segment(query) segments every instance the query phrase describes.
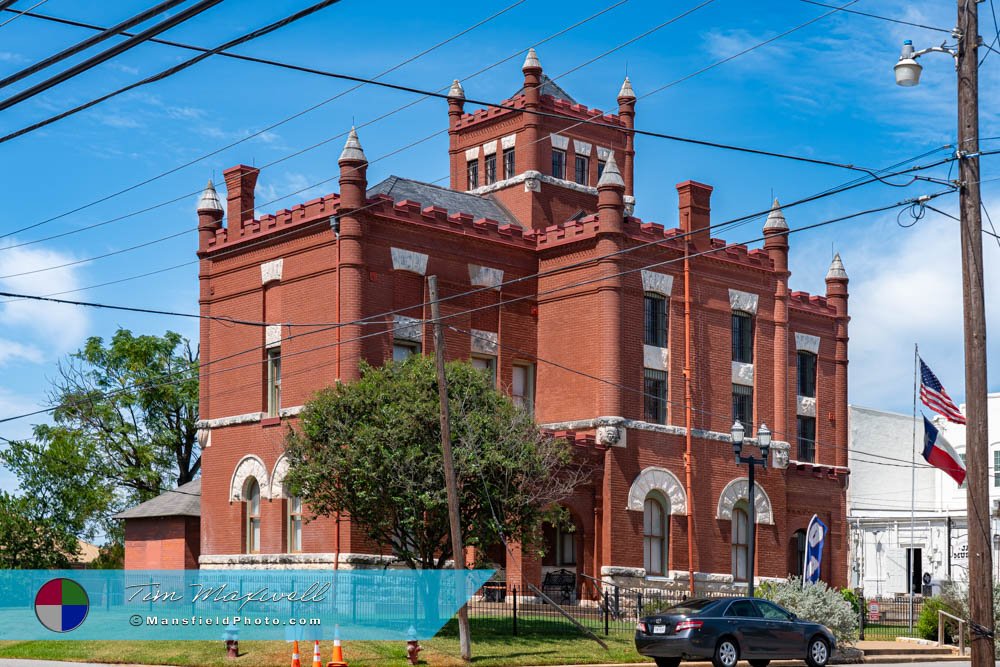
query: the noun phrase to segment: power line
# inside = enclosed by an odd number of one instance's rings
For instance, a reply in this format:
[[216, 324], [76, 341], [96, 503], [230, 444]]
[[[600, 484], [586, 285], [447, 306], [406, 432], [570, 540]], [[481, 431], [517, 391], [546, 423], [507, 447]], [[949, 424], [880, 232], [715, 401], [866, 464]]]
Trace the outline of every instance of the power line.
[[[245, 34], [156, 74], [126, 86], [16, 131], [0, 137], [0, 144], [46, 126], [99, 104], [119, 95], [142, 86], [165, 79], [196, 64], [214, 54], [261, 37], [291, 24], [341, 0], [323, 0], [313, 5], [263, 27]], [[202, 0], [214, 4], [222, 0]]]
[[951, 30], [912, 22], [873, 14], [856, 10], [852, 10], [812, 0], [799, 0], [802, 2], [822, 7], [833, 8], [840, 12], [858, 15], [898, 24], [906, 25], [923, 29], [951, 34]]
[[[140, 45], [152, 37], [184, 23], [207, 10], [221, 3], [223, 0], [200, 0], [200, 1], [175, 15], [163, 20], [138, 34], [72, 66], [63, 71], [0, 101], [0, 112], [44, 92], [105, 62]], [[16, 81], [29, 75], [31, 67], [7, 78]], [[67, 57], [82, 50], [78, 45], [56, 56]], [[0, 81], [0, 87], [7, 85]], [[164, 7], [159, 11], [164, 11], [169, 7]], [[167, 5], [179, 4], [174, 2]], [[133, 17], [133, 21], [140, 17]]]
[[[7, 86], [87, 49], [116, 35], [125, 35], [125, 31], [184, 2], [186, 0], [164, 0], [164, 1], [109, 28], [102, 28], [100, 33], [90, 37], [60, 52], [38, 62], [0, 80], [0, 89]], [[127, 37], [138, 37], [128, 33]]]
[[[535, 292], [486, 306], [468, 309], [442, 316], [441, 321], [491, 308], [500, 307], [521, 301], [593, 283], [594, 279], [574, 282], [545, 292]], [[914, 199], [908, 199], [896, 203], [851, 214], [801, 227], [788, 230], [782, 234], [786, 236], [869, 214], [888, 210], [913, 203]], [[353, 323], [341, 323], [333, 326], [291, 335], [281, 339], [281, 343], [297, 338], [351, 325], [359, 324], [395, 312], [410, 311], [426, 307], [426, 303], [382, 314], [368, 317]], [[284, 355], [283, 358], [295, 356], [333, 347], [337, 347], [345, 343], [385, 334], [393, 330], [391, 322], [386, 322], [387, 331], [376, 331], [343, 341], [326, 344]], [[631, 273], [647, 268], [653, 268], [676, 263], [685, 259], [680, 257], [623, 271], [612, 276], [602, 276], [598, 281]], [[262, 349], [264, 345], [257, 345], [253, 347], [200, 365], [199, 369], [251, 352]], [[23, 414], [0, 419], [0, 424], [52, 411], [60, 406], [50, 406], [46, 408]], [[687, 256], [691, 258], [722, 252], [739, 244], [727, 244], [720, 247], [712, 248]], [[208, 375], [231, 371], [240, 368], [262, 364], [260, 359], [244, 365], [212, 371]], [[951, 193], [951, 191], [944, 191], [920, 197], [925, 201]], [[104, 394], [109, 397], [136, 388], [128, 387]], [[472, 294], [481, 290], [467, 290], [463, 295]], [[462, 295], [453, 295], [440, 301], [456, 298]], [[745, 242], [748, 243], [763, 240], [763, 237]], [[171, 380], [153, 386], [172, 384]], [[315, 364], [301, 372], [317, 368]]]
[[[16, 15], [1, 23], [0, 24], [0, 28], [4, 27], [29, 11], [34, 9], [44, 4], [49, 0], [40, 0], [26, 10], [22, 11], [14, 10], [7, 10], [15, 13]], [[17, 0], [13, 0], [7, 4], [12, 4]]]
[[[72, 209], [40, 221], [0, 235], [0, 239], [55, 221], [109, 200], [177, 172], [261, 135], [319, 108], [362, 87], [363, 83], [359, 84], [228, 144], [132, 185]], [[523, 3], [526, 0], [518, 0], [511, 5], [380, 73], [373, 78], [378, 79], [453, 41]], [[625, 3], [630, 0], [620, 0], [584, 19], [547, 37], [533, 45], [538, 46], [582, 25]], [[121, 220], [195, 196], [199, 192], [191, 192], [165, 202], [81, 229], [87, 229]], [[311, 150], [346, 134], [342, 133], [268, 164], [264, 168]], [[467, 77], [470, 79], [523, 53], [528, 49], [523, 49]], [[362, 127], [392, 115], [416, 103], [411, 102], [362, 125]], [[150, 41], [204, 52], [208, 49], [159, 40]], [[219, 51], [218, 55], [242, 59], [251, 58]], [[66, 22], [66, 20], [35, 14], [36, 18]], [[285, 65], [276, 61], [266, 61], [274, 65]]]

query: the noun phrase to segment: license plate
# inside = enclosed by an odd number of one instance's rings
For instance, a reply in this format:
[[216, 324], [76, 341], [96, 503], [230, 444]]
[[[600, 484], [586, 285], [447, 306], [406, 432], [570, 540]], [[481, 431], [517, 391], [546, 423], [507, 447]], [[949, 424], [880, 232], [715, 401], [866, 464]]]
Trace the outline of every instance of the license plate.
[[652, 630], [653, 634], [666, 634], [666, 625], [653, 625]]

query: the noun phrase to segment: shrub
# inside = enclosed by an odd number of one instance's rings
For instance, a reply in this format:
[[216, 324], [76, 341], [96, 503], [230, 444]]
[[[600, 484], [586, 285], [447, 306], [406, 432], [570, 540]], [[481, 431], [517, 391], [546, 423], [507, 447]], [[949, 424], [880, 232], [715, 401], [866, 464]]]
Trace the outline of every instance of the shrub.
[[759, 587], [759, 596], [772, 601], [791, 611], [803, 620], [821, 623], [831, 630], [839, 645], [849, 645], [858, 639], [858, 614], [855, 613], [851, 603], [847, 601], [840, 591], [831, 588], [822, 582], [802, 588], [802, 579], [796, 577], [783, 582], [767, 582]]
[[[925, 600], [917, 621], [916, 629], [919, 637], [930, 640], [938, 640], [938, 611], [943, 610], [958, 615], [953, 607], [949, 606], [941, 596], [935, 596]], [[947, 641], [952, 644], [957, 637], [957, 627], [952, 627], [953, 623], [947, 623], [946, 628]]]
[[844, 599], [851, 604], [854, 613], [856, 617], [860, 617], [863, 609], [863, 602], [859, 595], [854, 591], [845, 587], [841, 592]]

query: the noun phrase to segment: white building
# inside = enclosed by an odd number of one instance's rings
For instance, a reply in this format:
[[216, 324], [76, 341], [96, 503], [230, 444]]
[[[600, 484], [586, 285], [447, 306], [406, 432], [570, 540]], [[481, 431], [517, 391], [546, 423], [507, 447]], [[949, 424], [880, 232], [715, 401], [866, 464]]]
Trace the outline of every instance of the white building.
[[[928, 574], [933, 586], [947, 579], [962, 580], [967, 577], [966, 491], [944, 473], [926, 464], [921, 455], [924, 433], [922, 418], [851, 405], [850, 412], [849, 457], [851, 477], [848, 493], [848, 516], [851, 533], [851, 547], [849, 580], [854, 587], [863, 587], [867, 596], [891, 596], [907, 593], [908, 560], [913, 557], [912, 584], [918, 594]], [[995, 515], [1000, 504], [1000, 393], [989, 394], [989, 457], [991, 513]], [[965, 451], [965, 427], [946, 422], [936, 415], [932, 421], [964, 459]], [[1000, 519], [991, 519], [994, 548], [994, 569], [1000, 568]], [[914, 498], [911, 523], [911, 488]], [[909, 464], [915, 454], [916, 468]], [[932, 413], [924, 407], [924, 412], [931, 418]]]

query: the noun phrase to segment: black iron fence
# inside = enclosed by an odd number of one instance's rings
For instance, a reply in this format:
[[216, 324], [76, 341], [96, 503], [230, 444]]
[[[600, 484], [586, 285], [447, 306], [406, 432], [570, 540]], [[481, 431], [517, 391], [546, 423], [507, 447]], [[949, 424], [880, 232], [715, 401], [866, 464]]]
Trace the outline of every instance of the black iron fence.
[[861, 615], [862, 619], [861, 630], [862, 637], [867, 640], [894, 640], [900, 636], [917, 636], [917, 623], [923, 607], [923, 599], [919, 596], [913, 600], [912, 607], [909, 596], [897, 596], [895, 597], [870, 597], [864, 599], [864, 607]]

